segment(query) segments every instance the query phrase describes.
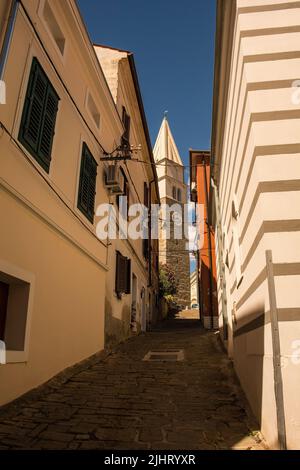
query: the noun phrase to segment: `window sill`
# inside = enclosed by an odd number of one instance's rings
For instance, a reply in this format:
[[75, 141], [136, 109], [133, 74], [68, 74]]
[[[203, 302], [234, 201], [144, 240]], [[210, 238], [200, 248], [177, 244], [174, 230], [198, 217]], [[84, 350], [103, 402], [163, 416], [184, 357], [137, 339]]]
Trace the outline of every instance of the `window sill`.
[[9, 349], [6, 353], [6, 364], [15, 363], [26, 363], [28, 360], [28, 356], [26, 352], [24, 351], [9, 351]]

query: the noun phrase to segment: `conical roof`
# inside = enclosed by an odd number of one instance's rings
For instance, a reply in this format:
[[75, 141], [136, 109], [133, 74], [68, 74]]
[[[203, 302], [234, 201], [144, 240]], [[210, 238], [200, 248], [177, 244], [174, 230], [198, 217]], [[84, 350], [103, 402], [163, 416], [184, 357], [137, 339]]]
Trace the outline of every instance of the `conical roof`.
[[176, 145], [167, 119], [166, 116], [163, 119], [156, 141], [153, 152], [155, 162], [157, 162], [164, 159], [168, 159], [182, 166], [183, 164], [181, 159]]

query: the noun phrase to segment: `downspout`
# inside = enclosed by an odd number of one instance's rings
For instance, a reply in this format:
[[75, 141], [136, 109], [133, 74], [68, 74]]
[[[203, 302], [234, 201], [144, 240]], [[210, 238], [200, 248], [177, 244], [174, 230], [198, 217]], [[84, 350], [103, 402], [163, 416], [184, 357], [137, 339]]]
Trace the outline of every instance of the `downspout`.
[[0, 56], [0, 80], [4, 79], [3, 78], [6, 65], [13, 33], [15, 23], [19, 4], [19, 0], [13, 0], [11, 6], [9, 16], [7, 22], [7, 26], [4, 38]]
[[198, 295], [199, 313], [200, 321], [202, 322], [204, 314], [203, 313], [202, 295], [201, 291], [200, 276], [200, 252], [198, 248], [197, 253], [197, 283]]
[[219, 199], [217, 186], [211, 177], [211, 185], [214, 190], [214, 197], [216, 217], [217, 234], [218, 246], [218, 258], [219, 272], [221, 288], [222, 309], [223, 323], [223, 332], [224, 340], [228, 340], [228, 326], [227, 303], [226, 287], [225, 272], [225, 267], [223, 261], [223, 248], [222, 233], [221, 220]]
[[210, 293], [209, 297], [210, 301], [210, 309], [211, 325], [212, 330], [213, 328], [213, 315], [214, 311], [213, 306], [213, 291], [212, 270], [213, 266], [212, 257], [212, 253], [211, 232], [210, 227], [208, 219], [208, 211], [209, 203], [207, 179], [207, 173], [205, 161], [203, 158], [202, 168], [203, 166], [204, 177], [205, 189], [206, 211], [207, 215], [206, 222], [208, 233], [208, 238], [209, 260], [209, 266], [210, 270], [209, 279]]

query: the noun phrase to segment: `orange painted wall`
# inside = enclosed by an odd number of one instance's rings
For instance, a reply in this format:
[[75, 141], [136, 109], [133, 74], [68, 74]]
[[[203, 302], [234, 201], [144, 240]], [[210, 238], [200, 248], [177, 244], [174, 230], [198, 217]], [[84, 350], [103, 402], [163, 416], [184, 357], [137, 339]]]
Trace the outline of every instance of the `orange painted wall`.
[[[204, 233], [204, 241], [203, 246], [200, 251], [201, 266], [200, 279], [200, 289], [201, 293], [200, 302], [200, 307], [202, 303], [202, 315], [207, 316], [211, 315], [210, 283], [210, 263], [212, 267], [212, 294], [213, 316], [218, 316], [217, 288], [216, 277], [215, 239], [212, 228], [209, 229], [207, 224], [205, 222]], [[209, 157], [203, 156], [204, 165], [197, 162], [196, 174], [197, 194], [198, 204], [204, 204], [204, 217], [206, 222], [208, 216], [206, 195], [205, 188], [205, 173], [206, 171], [206, 176], [208, 199], [209, 201], [209, 190], [210, 172]], [[211, 264], [210, 261], [210, 255], [209, 236], [210, 234], [211, 254]]]

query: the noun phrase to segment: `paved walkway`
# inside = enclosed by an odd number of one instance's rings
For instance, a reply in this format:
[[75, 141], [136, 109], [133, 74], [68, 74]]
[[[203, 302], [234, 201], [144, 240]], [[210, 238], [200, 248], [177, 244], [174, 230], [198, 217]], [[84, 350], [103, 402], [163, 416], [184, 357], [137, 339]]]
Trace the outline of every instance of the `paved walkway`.
[[[160, 330], [133, 338], [123, 344], [111, 355], [98, 355], [72, 368], [33, 392], [0, 410], [0, 448], [69, 449], [176, 449], [182, 450], [211, 449], [264, 449], [263, 443], [234, 376], [229, 362], [218, 343], [217, 334], [203, 331], [196, 320], [179, 319], [167, 322]], [[165, 350], [184, 349], [184, 360], [179, 362], [143, 362], [144, 355], [151, 350]]]

